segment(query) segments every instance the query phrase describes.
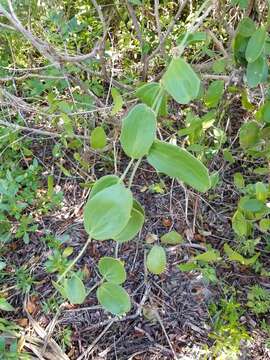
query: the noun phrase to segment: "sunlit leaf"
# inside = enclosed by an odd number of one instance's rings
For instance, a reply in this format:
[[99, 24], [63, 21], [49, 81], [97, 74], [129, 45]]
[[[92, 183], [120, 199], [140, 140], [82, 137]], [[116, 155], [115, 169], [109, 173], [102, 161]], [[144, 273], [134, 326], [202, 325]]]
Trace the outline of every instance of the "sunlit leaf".
[[103, 149], [106, 145], [107, 141], [106, 136], [106, 134], [103, 128], [104, 127], [97, 127], [91, 132], [90, 143], [92, 148], [95, 149]]
[[111, 115], [115, 115], [120, 111], [121, 111], [123, 104], [123, 99], [121, 95], [117, 89], [116, 88], [112, 88], [111, 90], [111, 94], [113, 99], [113, 107], [111, 113]]
[[198, 255], [193, 258], [193, 260], [207, 262], [215, 262], [219, 260], [220, 260], [220, 255], [219, 251], [212, 249], [210, 250], [209, 250], [204, 253]]
[[162, 246], [154, 245], [151, 249], [147, 256], [146, 264], [148, 269], [151, 273], [159, 275], [165, 271], [167, 262], [166, 257], [166, 253]]
[[90, 193], [90, 198], [91, 198], [99, 192], [104, 189], [116, 184], [120, 182], [120, 178], [118, 176], [114, 175], [106, 175], [97, 180], [93, 186]]
[[248, 259], [244, 258], [242, 255], [235, 251], [226, 243], [224, 245], [224, 251], [225, 253], [231, 261], [236, 261], [242, 264], [247, 266], [249, 265], [253, 265], [256, 261], [258, 258], [260, 254], [258, 253], [252, 257]]

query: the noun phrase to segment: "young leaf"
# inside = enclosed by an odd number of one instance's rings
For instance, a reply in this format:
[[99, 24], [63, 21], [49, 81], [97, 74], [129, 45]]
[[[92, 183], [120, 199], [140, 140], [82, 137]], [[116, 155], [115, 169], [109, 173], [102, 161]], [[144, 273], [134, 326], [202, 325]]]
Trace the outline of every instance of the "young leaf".
[[263, 27], [259, 27], [253, 34], [249, 40], [245, 53], [246, 60], [250, 63], [251, 63], [257, 60], [260, 56], [263, 51], [265, 43], [267, 32], [266, 34], [266, 29]]
[[123, 264], [120, 260], [110, 257], [103, 257], [99, 260], [98, 267], [99, 271], [102, 276], [109, 282], [116, 284], [122, 284], [126, 279], [126, 272]]
[[104, 282], [97, 290], [97, 297], [99, 302], [106, 310], [115, 315], [122, 315], [128, 312], [131, 308], [131, 304], [129, 296], [127, 292], [119, 285], [108, 282]]
[[185, 60], [181, 58], [173, 58], [161, 80], [161, 83], [169, 94], [173, 97], [174, 100], [181, 104], [187, 104], [198, 96], [200, 89], [200, 79], [189, 64]]
[[113, 99], [113, 103], [114, 103], [111, 113], [111, 115], [116, 115], [122, 109], [123, 105], [123, 100], [121, 95], [117, 89], [116, 88], [112, 88], [111, 90], [111, 94]]
[[234, 261], [240, 262], [241, 264], [246, 266], [254, 264], [258, 258], [260, 254], [258, 253], [251, 258], [247, 259], [245, 258], [240, 254], [232, 249], [229, 245], [225, 243], [224, 246], [224, 251], [227, 256], [228, 256], [229, 260]]
[[5, 311], [13, 311], [15, 310], [13, 306], [9, 304], [5, 298], [1, 297], [0, 298], [0, 310]]
[[204, 192], [208, 190], [210, 186], [210, 179], [207, 168], [195, 157], [185, 150], [177, 146], [156, 140], [150, 149], [147, 159], [150, 164], [158, 171], [164, 173], [169, 176], [176, 178], [184, 182], [199, 191]]
[[171, 245], [175, 245], [180, 244], [184, 242], [183, 238], [179, 233], [175, 231], [172, 231], [168, 233], [163, 235], [161, 238], [161, 243]]
[[86, 231], [93, 239], [100, 240], [104, 240], [111, 239], [120, 233], [128, 223], [133, 204], [132, 193], [120, 183], [104, 189], [96, 194], [93, 198], [89, 198], [84, 209], [84, 226]]
[[[135, 96], [139, 98], [141, 101], [147, 105], [152, 108], [153, 105], [155, 101], [156, 97], [159, 92], [162, 86], [158, 83], [152, 82], [146, 84], [142, 86], [136, 91]], [[168, 115], [167, 104], [167, 95], [163, 94], [158, 114], [161, 116], [166, 116]]]
[[111, 187], [109, 186], [115, 185], [120, 182], [120, 178], [118, 176], [114, 175], [106, 175], [97, 180], [91, 190], [90, 195], [89, 197], [91, 198], [99, 192], [106, 188]]
[[156, 128], [156, 116], [153, 110], [144, 104], [139, 104], [132, 108], [128, 114], [123, 120], [121, 135], [120, 139], [121, 145], [125, 153], [131, 158], [138, 159], [142, 157], [147, 154], [155, 138]]
[[207, 107], [212, 108], [217, 106], [223, 94], [224, 90], [224, 80], [214, 80], [210, 85], [207, 91], [205, 98], [205, 103]]
[[147, 256], [146, 264], [148, 269], [151, 273], [159, 275], [165, 271], [167, 262], [166, 257], [166, 253], [162, 246], [154, 245], [150, 251]]
[[233, 229], [237, 235], [241, 237], [246, 236], [247, 236], [249, 228], [248, 223], [241, 211], [237, 210], [234, 215], [232, 219], [232, 225]]
[[207, 262], [215, 262], [219, 260], [220, 259], [220, 255], [219, 251], [212, 249], [210, 250], [209, 250], [204, 253], [200, 254], [196, 256], [195, 256], [193, 260]]
[[82, 304], [85, 300], [86, 296], [86, 292], [85, 287], [82, 281], [77, 275], [73, 274], [71, 278], [65, 280], [64, 287], [65, 292], [68, 299], [70, 303], [75, 304]]
[[101, 127], [97, 127], [91, 132], [90, 143], [92, 148], [95, 149], [103, 149], [106, 145], [107, 141], [106, 136], [106, 134], [103, 128]]

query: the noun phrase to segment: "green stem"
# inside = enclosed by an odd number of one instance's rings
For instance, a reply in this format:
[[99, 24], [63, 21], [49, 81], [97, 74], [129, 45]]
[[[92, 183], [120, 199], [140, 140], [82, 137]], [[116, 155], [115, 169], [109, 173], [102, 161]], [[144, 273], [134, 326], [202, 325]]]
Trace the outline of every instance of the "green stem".
[[121, 180], [123, 181], [125, 178], [132, 165], [134, 161], [134, 159], [131, 159], [122, 175], [120, 179]]
[[134, 167], [131, 174], [129, 181], [128, 188], [131, 188], [134, 178], [136, 172], [142, 160], [142, 158], [139, 158], [134, 166]]
[[91, 237], [89, 237], [87, 241], [83, 247], [80, 252], [77, 256], [70, 264], [67, 268], [61, 275], [56, 282], [57, 284], [62, 280], [64, 279], [67, 274], [74, 266], [78, 261], [84, 253], [91, 241]]

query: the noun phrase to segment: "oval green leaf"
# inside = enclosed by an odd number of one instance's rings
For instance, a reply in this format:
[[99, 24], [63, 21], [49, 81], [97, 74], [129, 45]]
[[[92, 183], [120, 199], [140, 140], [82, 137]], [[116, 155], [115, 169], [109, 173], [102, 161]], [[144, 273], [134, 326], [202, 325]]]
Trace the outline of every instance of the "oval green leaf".
[[224, 80], [216, 80], [212, 82], [211, 82], [210, 86], [209, 86], [205, 96], [205, 103], [207, 107], [212, 108], [217, 106], [223, 94], [224, 90]]
[[148, 269], [151, 273], [159, 275], [165, 271], [167, 262], [166, 257], [166, 253], [162, 246], [154, 245], [150, 251], [147, 256], [146, 264]]
[[255, 61], [251, 63], [248, 63], [246, 73], [247, 82], [249, 87], [253, 88], [266, 81], [268, 76], [268, 66], [266, 58], [262, 56]]
[[131, 158], [138, 159], [142, 157], [147, 154], [155, 138], [156, 130], [156, 116], [153, 110], [144, 104], [139, 104], [134, 107], [131, 110], [128, 114], [123, 120], [121, 135], [120, 139], [121, 145], [125, 153]]
[[183, 237], [177, 232], [173, 230], [173, 231], [170, 232], [165, 234], [161, 237], [161, 243], [171, 245], [175, 245], [180, 244], [184, 242]]
[[114, 175], [106, 175], [97, 180], [93, 186], [90, 193], [90, 198], [91, 198], [99, 192], [113, 185], [115, 185], [120, 182], [120, 178], [118, 176]]
[[177, 178], [182, 181], [191, 186], [197, 190], [203, 192], [207, 191], [211, 186], [209, 174], [207, 168], [196, 158], [184, 149], [178, 147], [174, 145], [159, 141], [155, 141], [152, 146], [150, 150], [149, 154], [147, 158], [148, 162], [158, 171], [164, 173], [170, 177]]
[[237, 33], [244, 37], [250, 37], [253, 35], [256, 30], [256, 26], [254, 22], [251, 18], [247, 17], [244, 17], [239, 23], [237, 29]]
[[126, 313], [131, 309], [131, 305], [130, 298], [127, 292], [119, 285], [107, 282], [104, 282], [97, 290], [97, 296], [98, 300], [102, 307], [111, 313], [115, 315], [122, 315]]
[[169, 65], [167, 70], [161, 79], [161, 83], [169, 94], [173, 97], [174, 100], [181, 104], [187, 104], [198, 96], [200, 89], [200, 79], [189, 64], [185, 60], [181, 58], [174, 58]]
[[64, 290], [67, 297], [70, 303], [75, 304], [82, 304], [85, 300], [86, 296], [86, 292], [85, 287], [82, 281], [78, 276], [74, 274], [71, 278], [65, 280], [64, 286]]
[[121, 184], [113, 185], [99, 192], [94, 196], [88, 200], [84, 210], [84, 226], [86, 231], [93, 239], [100, 240], [106, 240], [111, 239], [121, 232], [127, 224], [130, 218], [131, 211], [133, 204], [132, 193]]
[[91, 147], [94, 149], [103, 149], [106, 145], [107, 141], [106, 136], [106, 134], [103, 128], [101, 127], [97, 127], [91, 132], [90, 141]]
[[103, 257], [99, 260], [98, 267], [100, 273], [103, 277], [105, 279], [109, 282], [116, 284], [122, 284], [126, 279], [126, 272], [123, 263], [119, 260], [112, 257]]
[[133, 208], [131, 212], [131, 216], [126, 226], [118, 235], [113, 238], [116, 242], [123, 243], [133, 239], [138, 233], [141, 229], [143, 225], [144, 221], [144, 217], [140, 212]]
[[266, 35], [267, 35], [266, 31], [264, 27], [259, 27], [253, 34], [249, 40], [245, 53], [246, 60], [250, 63], [251, 63], [255, 61], [259, 58], [263, 51], [265, 45]]
[[253, 121], [252, 121], [245, 123], [241, 126], [239, 134], [239, 140], [241, 147], [245, 149], [256, 145], [260, 140], [260, 128], [257, 122]]

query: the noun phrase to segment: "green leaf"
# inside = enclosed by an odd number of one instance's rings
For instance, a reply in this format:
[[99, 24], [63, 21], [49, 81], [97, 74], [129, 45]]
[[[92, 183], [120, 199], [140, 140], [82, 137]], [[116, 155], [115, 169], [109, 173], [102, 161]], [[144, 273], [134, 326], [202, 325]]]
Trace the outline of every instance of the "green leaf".
[[237, 29], [237, 33], [244, 37], [250, 37], [254, 34], [256, 30], [256, 26], [253, 20], [248, 17], [244, 17], [239, 23]]
[[270, 231], [270, 219], [261, 219], [259, 223], [259, 227], [262, 232], [266, 232]]
[[[162, 86], [158, 83], [152, 82], [146, 84], [142, 86], [136, 91], [135, 96], [139, 98], [141, 101], [147, 105], [152, 108], [155, 102], [156, 97], [159, 92]], [[167, 104], [167, 96], [164, 92], [162, 98], [158, 114], [161, 116], [166, 116], [168, 115]]]
[[168, 233], [163, 235], [161, 238], [161, 243], [171, 245], [175, 245], [180, 244], [184, 242], [183, 238], [179, 233], [175, 231], [172, 231]]
[[253, 121], [252, 121], [245, 123], [241, 126], [239, 135], [239, 139], [241, 147], [245, 149], [253, 146], [257, 144], [260, 140], [260, 128], [257, 122]]
[[242, 197], [239, 203], [239, 208], [244, 211], [259, 212], [264, 209], [264, 203], [256, 199], [251, 199], [247, 197]]
[[205, 98], [205, 103], [207, 107], [212, 108], [217, 106], [223, 94], [224, 90], [224, 81], [222, 80], [214, 80], [210, 85], [207, 91]]
[[116, 242], [122, 243], [126, 242], [134, 238], [141, 229], [143, 225], [144, 221], [144, 214], [143, 214], [134, 207], [133, 208], [131, 212], [131, 216], [126, 226], [118, 235], [113, 238]]
[[108, 282], [104, 282], [97, 290], [97, 297], [99, 302], [106, 310], [115, 315], [122, 315], [130, 311], [131, 305], [130, 299], [128, 293], [119, 285]]
[[99, 260], [98, 267], [99, 271], [103, 278], [109, 282], [116, 284], [122, 284], [126, 279], [126, 272], [123, 263], [119, 260], [112, 257], [103, 257]]
[[233, 229], [237, 235], [241, 237], [246, 236], [247, 236], [248, 232], [249, 229], [248, 224], [244, 216], [241, 211], [237, 210], [234, 215], [232, 219], [232, 225]]
[[173, 97], [174, 100], [181, 104], [187, 104], [198, 96], [200, 89], [200, 79], [189, 64], [185, 60], [181, 58], [173, 58], [161, 80], [161, 83], [169, 94]]
[[235, 160], [230, 150], [228, 149], [224, 149], [223, 152], [224, 159], [230, 163], [231, 164], [232, 164], [236, 161]]
[[191, 271], [197, 269], [198, 269], [198, 265], [197, 263], [189, 262], [187, 263], [185, 263], [177, 265], [177, 267], [178, 267], [180, 271], [185, 272]]
[[156, 116], [153, 110], [144, 104], [139, 104], [134, 106], [125, 118], [123, 119], [121, 135], [120, 139], [121, 145], [125, 153], [132, 158], [137, 159], [141, 158], [148, 153], [151, 146], [155, 138], [156, 130]]
[[268, 190], [267, 186], [263, 183], [261, 182], [257, 182], [255, 186], [256, 192], [256, 196], [257, 200], [264, 202], [267, 200], [268, 194]]
[[248, 63], [247, 68], [246, 74], [248, 86], [251, 88], [253, 88], [266, 81], [267, 80], [268, 72], [268, 66], [266, 58], [262, 56], [255, 61], [251, 63]]
[[97, 180], [93, 186], [91, 190], [90, 197], [91, 198], [99, 192], [113, 185], [115, 185], [119, 183], [120, 182], [120, 178], [118, 176], [114, 175], [106, 175]]
[[126, 226], [130, 218], [131, 211], [133, 204], [132, 193], [121, 184], [116, 184], [104, 189], [96, 194], [93, 198], [89, 198], [84, 209], [84, 226], [86, 231], [93, 239], [100, 240], [104, 240], [111, 239], [118, 235]]
[[246, 60], [250, 63], [254, 62], [255, 61], [259, 58], [263, 51], [265, 43], [266, 37], [266, 29], [263, 27], [259, 27], [253, 34], [249, 40], [248, 43], [245, 53]]
[[239, 34], [237, 34], [234, 39], [232, 44], [235, 62], [240, 65], [244, 65], [245, 66], [247, 62], [245, 56], [246, 49], [249, 41], [249, 38], [243, 36]]
[[114, 103], [111, 113], [111, 115], [115, 115], [119, 112], [120, 112], [123, 106], [123, 100], [121, 95], [117, 89], [116, 88], [112, 88], [111, 90], [111, 94], [113, 99], [113, 105]]
[[106, 145], [107, 141], [106, 136], [106, 134], [103, 128], [101, 127], [97, 127], [91, 132], [90, 143], [92, 148], [95, 149], [103, 149]]
[[64, 285], [64, 290], [68, 299], [70, 303], [75, 304], [82, 304], [85, 300], [86, 296], [86, 292], [85, 287], [82, 281], [77, 275], [73, 274], [71, 278], [65, 280]]
[[165, 271], [167, 262], [166, 257], [166, 253], [162, 246], [154, 245], [150, 251], [147, 256], [146, 264], [148, 269], [151, 273], [159, 275]]
[[234, 185], [235, 185], [237, 189], [243, 189], [245, 186], [245, 181], [243, 175], [240, 173], [238, 172], [234, 174]]
[[2, 261], [0, 261], [0, 271], [2, 271], [6, 266], [6, 262]]
[[262, 106], [259, 111], [260, 111], [262, 121], [264, 121], [264, 122], [269, 124], [270, 122], [270, 102], [268, 99]]
[[215, 262], [219, 260], [220, 260], [220, 255], [219, 251], [212, 249], [210, 250], [209, 250], [204, 253], [198, 255], [192, 260], [207, 262]]
[[227, 256], [228, 256], [229, 260], [234, 261], [240, 262], [241, 264], [246, 266], [254, 264], [258, 258], [260, 254], [258, 253], [251, 258], [247, 259], [245, 258], [240, 254], [232, 249], [228, 244], [224, 244], [224, 251]]
[[0, 310], [5, 311], [13, 311], [16, 309], [11, 305], [9, 304], [5, 298], [1, 297], [0, 298]]
[[204, 192], [208, 190], [210, 186], [210, 179], [207, 168], [196, 158], [184, 149], [180, 148], [177, 146], [156, 140], [153, 144], [150, 150], [149, 154], [147, 158], [148, 162], [158, 171], [164, 173], [170, 177], [177, 178], [182, 181], [199, 191]]

